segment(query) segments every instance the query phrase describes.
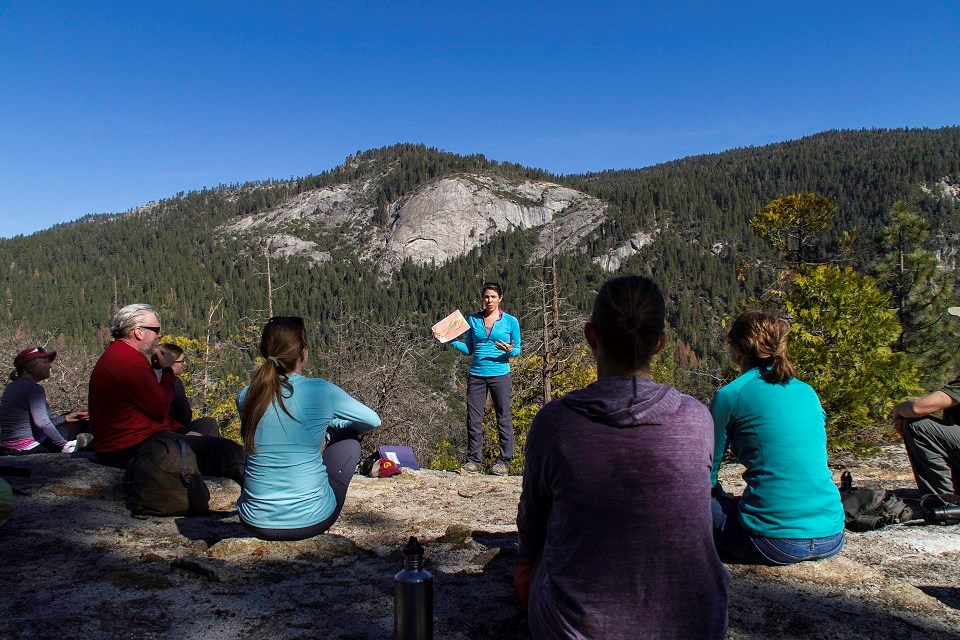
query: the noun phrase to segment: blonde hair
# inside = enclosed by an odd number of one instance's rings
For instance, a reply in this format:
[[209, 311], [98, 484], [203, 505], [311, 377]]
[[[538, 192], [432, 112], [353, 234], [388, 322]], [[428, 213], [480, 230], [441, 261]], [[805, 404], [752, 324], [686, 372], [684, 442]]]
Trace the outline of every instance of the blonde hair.
[[761, 367], [761, 378], [770, 383], [784, 383], [795, 377], [795, 368], [787, 357], [788, 337], [790, 330], [790, 325], [785, 319], [772, 313], [757, 311], [748, 311], [741, 314], [734, 322], [728, 335], [729, 342], [738, 353], [742, 355], [750, 367]]

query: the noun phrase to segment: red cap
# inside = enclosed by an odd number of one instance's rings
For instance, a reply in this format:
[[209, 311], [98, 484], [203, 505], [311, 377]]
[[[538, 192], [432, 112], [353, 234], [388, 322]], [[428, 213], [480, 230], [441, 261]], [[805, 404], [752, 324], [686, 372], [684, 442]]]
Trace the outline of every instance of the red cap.
[[387, 477], [401, 473], [400, 467], [394, 461], [384, 458], [382, 458], [375, 463], [371, 471], [371, 476], [382, 478]]
[[42, 347], [34, 347], [23, 350], [15, 357], [14, 363], [15, 369], [21, 369], [25, 368], [26, 364], [31, 361], [37, 359], [48, 358], [51, 362], [56, 359], [57, 351], [47, 351]]

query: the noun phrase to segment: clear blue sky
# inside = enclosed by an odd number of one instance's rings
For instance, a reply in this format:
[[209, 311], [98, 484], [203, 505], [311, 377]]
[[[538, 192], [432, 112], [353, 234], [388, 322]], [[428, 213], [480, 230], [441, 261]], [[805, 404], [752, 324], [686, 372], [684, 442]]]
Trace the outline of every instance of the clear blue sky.
[[422, 143], [458, 153], [478, 153], [563, 174], [645, 166], [682, 157], [780, 141], [836, 128], [935, 127], [960, 124], [960, 0], [929, 2], [537, 2], [486, 0], [482, 2], [95, 2], [0, 0], [0, 237], [30, 232], [89, 213], [118, 212], [180, 192], [225, 183], [306, 175], [332, 168], [356, 151], [403, 142]]

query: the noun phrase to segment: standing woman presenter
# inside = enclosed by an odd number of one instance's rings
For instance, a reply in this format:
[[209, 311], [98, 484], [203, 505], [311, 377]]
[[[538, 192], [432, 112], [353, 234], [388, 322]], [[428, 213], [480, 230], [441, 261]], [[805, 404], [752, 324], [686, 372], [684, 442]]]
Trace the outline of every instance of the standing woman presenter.
[[467, 412], [468, 448], [466, 460], [460, 472], [464, 474], [481, 472], [483, 457], [483, 442], [482, 419], [488, 392], [492, 398], [497, 420], [500, 452], [496, 462], [491, 469], [492, 475], [507, 476], [514, 449], [514, 435], [510, 410], [512, 397], [512, 384], [509, 358], [519, 356], [521, 352], [521, 340], [519, 324], [515, 317], [500, 310], [503, 293], [501, 286], [495, 282], [483, 283], [481, 291], [483, 310], [468, 317], [469, 328], [460, 340], [450, 341], [451, 346], [464, 354], [472, 356], [467, 382]]

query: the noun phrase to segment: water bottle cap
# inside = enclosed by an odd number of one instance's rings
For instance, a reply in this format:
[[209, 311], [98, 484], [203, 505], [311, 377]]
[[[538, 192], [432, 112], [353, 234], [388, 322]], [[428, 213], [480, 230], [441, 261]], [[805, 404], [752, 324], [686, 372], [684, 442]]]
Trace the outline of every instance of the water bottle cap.
[[411, 536], [403, 550], [403, 555], [417, 555], [422, 556], [424, 552], [422, 545], [418, 541], [416, 536]]

